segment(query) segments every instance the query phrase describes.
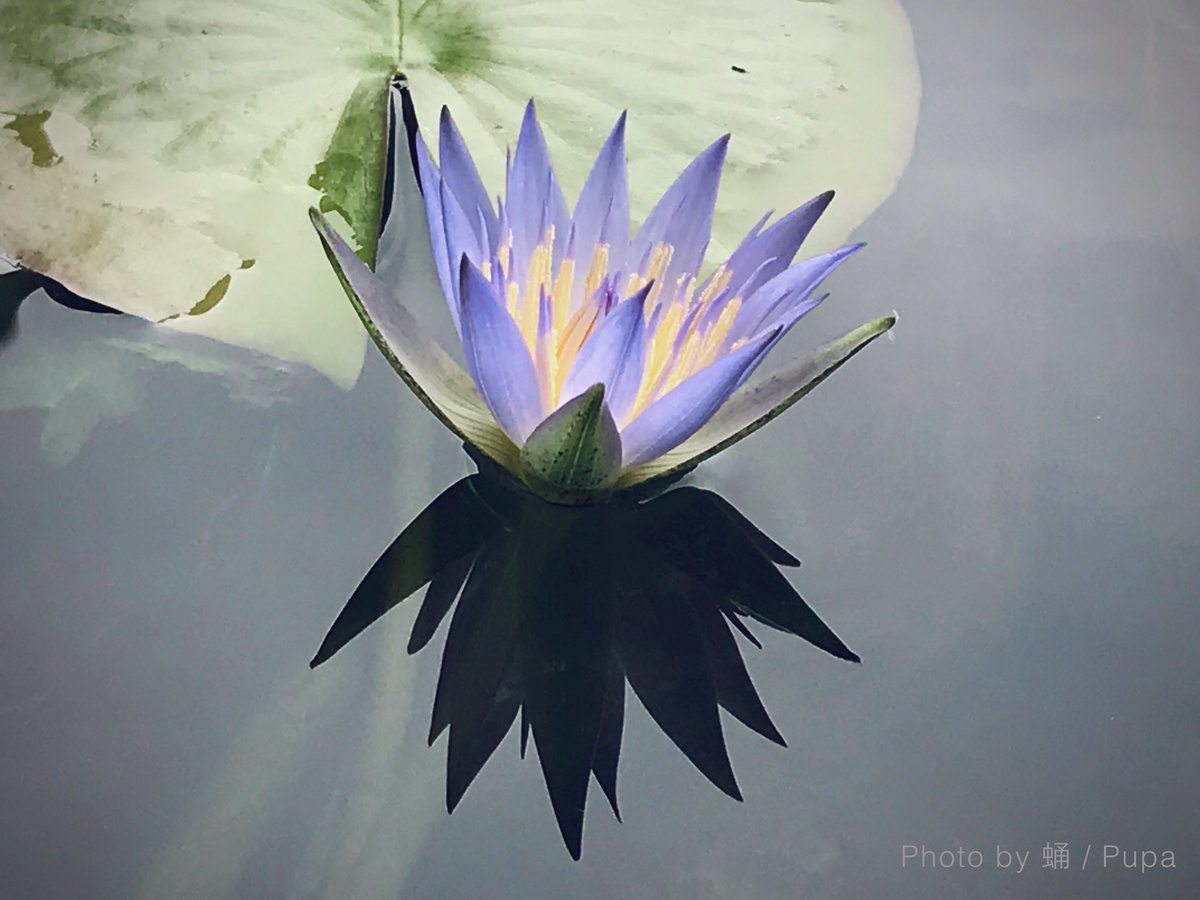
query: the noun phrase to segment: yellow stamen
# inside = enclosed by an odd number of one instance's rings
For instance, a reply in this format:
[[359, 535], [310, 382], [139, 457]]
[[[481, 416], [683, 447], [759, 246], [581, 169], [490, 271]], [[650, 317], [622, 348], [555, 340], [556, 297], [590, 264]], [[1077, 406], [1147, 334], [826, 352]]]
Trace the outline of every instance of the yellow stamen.
[[[564, 384], [580, 350], [602, 319], [603, 303], [592, 302], [608, 276], [610, 245], [598, 242], [592, 249], [580, 296], [574, 292], [580, 259], [565, 258], [554, 268], [555, 228], [550, 225], [529, 256], [528, 268], [520, 282], [514, 279], [511, 230], [503, 238], [493, 259], [480, 264], [485, 278], [498, 280], [503, 286], [503, 300], [535, 360], [543, 402], [548, 410], [558, 406]], [[652, 248], [644, 270], [628, 275], [624, 296], [631, 296], [651, 281], [655, 282], [644, 303], [647, 322], [658, 308], [656, 325], [647, 340], [642, 377], [625, 423], [640, 414], [657, 399], [717, 358], [742, 302], [739, 297], [729, 302], [707, 328], [701, 323], [710, 319], [709, 309], [730, 283], [733, 274], [721, 266], [699, 294], [694, 276], [683, 273], [671, 285], [663, 284], [676, 248], [663, 242]], [[733, 344], [734, 350], [746, 342], [741, 339]]]
[[673, 245], [667, 244], [658, 244], [655, 248], [651, 258], [649, 266], [645, 274], [646, 279], [662, 280], [662, 276], [670, 262], [674, 251]]
[[589, 312], [593, 311], [593, 306], [585, 304], [580, 306], [573, 315], [559, 334], [557, 349], [560, 356], [564, 354], [565, 345], [575, 329], [579, 327], [580, 323]]
[[504, 240], [497, 250], [497, 258], [500, 265], [501, 271], [505, 279], [509, 277], [510, 269], [511, 255], [513, 236], [510, 230]]
[[695, 284], [692, 276], [684, 274], [678, 277], [675, 284], [674, 298], [686, 308], [690, 309], [693, 304], [693, 297]]
[[[557, 383], [558, 357], [556, 351], [554, 334], [550, 323], [539, 321], [535, 349], [533, 355], [536, 365], [543, 408], [547, 410], [553, 409], [557, 405], [558, 389]], [[546, 313], [552, 317], [552, 312], [547, 308]], [[539, 320], [541, 315], [541, 305], [539, 301]]]
[[631, 274], [627, 282], [626, 295], [631, 295], [653, 279], [655, 283], [647, 297], [646, 308], [647, 314], [654, 309], [663, 290], [663, 274], [668, 266], [675, 250], [672, 244], [659, 243], [653, 249], [649, 263], [644, 272]]
[[[526, 276], [523, 297], [513, 281], [508, 286], [509, 310], [517, 323], [532, 355], [536, 356], [540, 300], [542, 292], [549, 293], [555, 231], [553, 224], [547, 230], [543, 239], [532, 251]], [[519, 299], [514, 300], [514, 291]]]
[[519, 286], [514, 281], [508, 281], [505, 286], [505, 302], [506, 308], [509, 314], [515, 321], [519, 321]]
[[547, 341], [549, 336], [543, 342], [547, 355], [547, 363], [545, 367], [545, 375], [539, 374], [539, 383], [542, 389], [542, 394], [545, 410], [553, 410], [558, 406], [561, 389], [561, 380], [565, 380], [565, 372], [560, 380], [559, 372], [560, 368], [560, 362], [556, 354], [550, 351]]
[[549, 284], [554, 238], [554, 226], [550, 225], [543, 239], [532, 251], [525, 281], [525, 292], [524, 303], [526, 307], [533, 305], [536, 310], [540, 290], [549, 288]]
[[599, 318], [599, 307], [595, 305], [582, 306], [572, 319], [563, 335], [559, 345], [558, 360], [559, 369], [556, 390], [560, 392], [567, 376], [580, 348], [592, 332]]
[[575, 268], [574, 259], [563, 259], [555, 279], [551, 299], [551, 305], [553, 313], [552, 320], [553, 329], [556, 335], [562, 324], [566, 322], [569, 310], [572, 288], [574, 281]]
[[518, 322], [522, 335], [532, 355], [536, 350], [538, 323], [538, 304], [536, 300], [532, 303], [527, 300], [520, 310], [520, 318]]
[[[704, 313], [695, 315], [684, 330], [683, 324], [686, 307], [683, 301], [675, 303], [662, 315], [651, 339], [642, 381], [630, 411], [625, 419], [626, 423], [644, 411], [651, 403], [679, 385], [686, 379], [714, 362], [730, 330], [742, 303], [741, 298], [734, 298], [721, 311], [716, 320], [706, 330], [699, 327]], [[744, 339], [733, 344], [733, 350], [745, 343]], [[672, 353], [673, 348], [678, 345], [679, 353]]]
[[588, 271], [585, 279], [583, 296], [581, 300], [585, 304], [589, 303], [595, 293], [599, 288], [607, 272], [609, 252], [609, 247], [607, 243], [602, 242], [597, 244], [593, 251]]
[[741, 302], [740, 298], [735, 298], [719, 315], [717, 321], [702, 333], [697, 330], [691, 331], [673, 369], [658, 393], [666, 393], [687, 378], [713, 363], [728, 332]]
[[688, 333], [678, 354], [663, 382], [660, 393], [665, 393], [679, 384], [694, 370], [693, 362], [698, 354], [703, 342], [703, 336], [693, 328], [689, 328]]
[[727, 287], [731, 280], [732, 276], [732, 272], [726, 269], [725, 265], [721, 265], [716, 271], [706, 287], [697, 299], [699, 303], [706, 305], [710, 303], [717, 295]]
[[661, 317], [651, 341], [650, 353], [648, 357], [647, 374], [655, 378], [670, 361], [671, 351], [684, 317], [685, 311], [682, 305], [673, 304]]
[[660, 317], [652, 335], [646, 353], [642, 379], [633, 403], [627, 417], [627, 422], [640, 413], [658, 393], [657, 388], [661, 376], [670, 362], [671, 351], [685, 311], [681, 304], [672, 304]]
[[694, 371], [710, 364], [714, 361], [717, 353], [728, 334], [742, 303], [741, 297], [735, 297], [723, 308], [716, 321], [706, 332], [701, 348], [698, 352], [698, 357]]

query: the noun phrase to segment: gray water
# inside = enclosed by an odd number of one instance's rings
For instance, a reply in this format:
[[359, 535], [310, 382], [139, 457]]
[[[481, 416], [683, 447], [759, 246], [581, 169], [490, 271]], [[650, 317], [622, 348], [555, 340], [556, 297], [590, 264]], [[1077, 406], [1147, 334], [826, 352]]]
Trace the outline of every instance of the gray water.
[[[1198, 597], [1200, 419], [1192, 410], [1200, 373], [1192, 343], [1200, 334], [1200, 9], [1184, 3], [908, 3], [925, 83], [916, 153], [895, 194], [857, 232], [872, 245], [830, 283], [835, 295], [789, 341], [795, 351], [897, 307], [896, 340], [876, 342], [793, 411], [698, 473], [805, 563], [791, 580], [864, 661], [855, 667], [773, 632], [747, 664], [789, 747], [783, 750], [727, 721], [731, 757], [747, 799], [740, 805], [711, 788], [631, 700], [620, 777], [625, 823], [616, 824], [594, 790], [579, 864], [563, 851], [534, 759], [519, 760], [511, 734], [451, 818], [442, 808], [445, 745], [424, 746], [440, 644], [409, 658], [403, 645], [417, 605], [404, 603], [316, 672], [306, 663], [357, 580], [394, 535], [444, 486], [470, 470], [466, 459], [372, 349], [360, 382], [347, 394], [305, 370], [126, 319], [72, 313], [35, 294], [21, 307], [18, 337], [0, 353], [6, 410], [0, 417], [0, 897], [820, 898], [851, 897], [1194, 897], [1200, 857]], [[1067, 842], [1070, 869], [1043, 868], [1043, 848]], [[1026, 854], [1023, 872], [997, 866], [997, 848]]]

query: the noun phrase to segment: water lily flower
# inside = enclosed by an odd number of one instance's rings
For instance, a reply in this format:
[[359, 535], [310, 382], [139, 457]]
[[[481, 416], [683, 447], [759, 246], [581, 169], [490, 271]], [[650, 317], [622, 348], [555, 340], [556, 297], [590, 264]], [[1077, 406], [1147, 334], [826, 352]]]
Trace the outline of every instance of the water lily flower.
[[[780, 339], [827, 296], [816, 293], [823, 279], [863, 246], [859, 243], [793, 263], [797, 250], [834, 195], [827, 191], [765, 228], [770, 212], [757, 222], [727, 260], [706, 277], [701, 275], [728, 135], [713, 142], [678, 176], [631, 238], [622, 113], [602, 146], [573, 210], [569, 211], [554, 172], [532, 100], [526, 108], [515, 150], [507, 159], [505, 193], [493, 206], [452, 116], [443, 108], [437, 165], [415, 128], [411, 148], [437, 273], [466, 357], [467, 373], [427, 337], [396, 295], [401, 288], [377, 278], [316, 210], [311, 215], [325, 248], [364, 324], [385, 356], [425, 405], [472, 448], [502, 466], [534, 492], [555, 502], [575, 504], [603, 501], [615, 491], [653, 488], [743, 438], [793, 404], [858, 350], [891, 327], [895, 317], [882, 317], [757, 381], [747, 381]], [[406, 88], [399, 79], [392, 87], [389, 130], [395, 155], [403, 157], [411, 146], [403, 127]], [[420, 211], [394, 204], [390, 216], [415, 217]], [[407, 177], [407, 166], [393, 166], [394, 178]]]

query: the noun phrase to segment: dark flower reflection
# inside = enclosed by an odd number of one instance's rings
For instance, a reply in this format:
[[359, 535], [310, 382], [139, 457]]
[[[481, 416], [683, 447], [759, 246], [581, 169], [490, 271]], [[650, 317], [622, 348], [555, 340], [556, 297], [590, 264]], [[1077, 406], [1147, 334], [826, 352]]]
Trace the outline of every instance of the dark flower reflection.
[[399, 536], [372, 567], [331, 627], [311, 665], [320, 665], [393, 606], [428, 584], [408, 645], [410, 654], [422, 649], [450, 616], [432, 714], [429, 743], [448, 730], [447, 805], [450, 812], [519, 716], [523, 756], [531, 734], [558, 824], [571, 856], [580, 857], [584, 810], [590, 779], [593, 775], [618, 818], [617, 771], [622, 739], [626, 682], [662, 730], [712, 783], [735, 799], [742, 799], [724, 743], [718, 707], [770, 741], [785, 744], [753, 686], [731, 627], [760, 648], [748, 625], [753, 622], [793, 634], [844, 660], [859, 660], [803, 600], [778, 568], [800, 563], [715, 492], [683, 485], [650, 498], [623, 498], [601, 506], [572, 507], [549, 504], [520, 489], [478, 460], [483, 469], [445, 489]]

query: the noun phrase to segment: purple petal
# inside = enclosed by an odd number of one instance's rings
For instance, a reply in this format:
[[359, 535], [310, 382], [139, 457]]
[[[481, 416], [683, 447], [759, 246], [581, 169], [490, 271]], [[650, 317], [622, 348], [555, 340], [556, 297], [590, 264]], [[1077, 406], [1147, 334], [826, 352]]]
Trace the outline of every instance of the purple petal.
[[433, 253], [439, 277], [455, 327], [461, 337], [461, 326], [459, 318], [460, 297], [458, 279], [451, 273], [449, 261], [465, 254], [476, 264], [486, 258], [485, 248], [478, 233], [432, 162], [422, 140], [418, 134], [417, 143], [417, 158], [422, 177], [422, 187]]
[[745, 297], [786, 269], [815, 224], [833, 199], [834, 194], [832, 190], [819, 195], [781, 219], [761, 234], [757, 233], [761, 223], [752, 230], [729, 258], [726, 267], [731, 273], [731, 286]]
[[754, 380], [734, 392], [703, 428], [690, 439], [649, 464], [623, 476], [624, 486], [664, 484], [708, 458], [742, 440], [778, 416], [802, 398], [860, 350], [892, 327], [896, 317], [890, 316], [869, 322], [819, 349], [809, 357], [796, 358], [769, 375]]
[[577, 282], [582, 285], [593, 248], [602, 241], [609, 245], [609, 271], [619, 270], [629, 241], [630, 221], [625, 146], [626, 113], [622, 112], [599, 152], [578, 199], [572, 221], [575, 247], [584, 257], [578, 261]]
[[516, 275], [523, 280], [531, 251], [540, 241], [545, 225], [554, 224], [559, 240], [565, 242], [569, 219], [561, 190], [554, 175], [543, 133], [537, 119], [535, 107], [531, 99], [526, 108], [515, 152], [509, 167], [505, 195], [508, 217], [513, 233], [513, 257]]
[[618, 421], [623, 418], [634, 398], [642, 376], [644, 353], [644, 303], [652, 285], [648, 284], [635, 294], [617, 305], [582, 346], [563, 385], [561, 396], [569, 398], [581, 393], [593, 384], [604, 383], [609, 408]]
[[679, 444], [700, 429], [751, 371], [760, 363], [776, 333], [767, 332], [689, 377], [650, 406], [622, 430], [623, 466], [629, 468], [653, 459]]
[[416, 159], [425, 211], [436, 269], [456, 328], [460, 332], [458, 311], [456, 278], [451, 269], [443, 218], [441, 180], [439, 171], [430, 156], [422, 136], [418, 133], [415, 141]]
[[426, 407], [456, 434], [505, 467], [515, 467], [519, 453], [486, 406], [470, 376], [455, 363], [436, 342], [425, 335], [414, 317], [368, 268], [316, 210], [310, 210], [310, 215], [333, 266], [338, 271], [351, 301], [373, 340], [400, 376]]
[[818, 296], [814, 296], [810, 293], [798, 296], [784, 305], [766, 324], [763, 330], [781, 329], [776, 341], [782, 338], [801, 318], [819, 305], [831, 295], [827, 292]]
[[800, 302], [826, 277], [845, 260], [866, 245], [860, 243], [841, 248], [833, 252], [804, 260], [790, 267], [763, 284], [745, 300], [735, 319], [729, 335], [730, 341], [757, 334], [771, 323], [785, 316], [793, 304]]
[[482, 221], [485, 230], [480, 234], [481, 241], [488, 246], [495, 246], [498, 233], [498, 226], [496, 214], [461, 133], [454, 122], [447, 107], [443, 106], [440, 121], [439, 161], [442, 175], [461, 207], [476, 226]]
[[[507, 235], [510, 225], [506, 204], [502, 198], [497, 197], [498, 233], [502, 236]], [[496, 247], [500, 246], [498, 241]]]
[[721, 171], [730, 135], [725, 135], [704, 150], [676, 179], [649, 214], [631, 245], [627, 260], [632, 261], [644, 259], [656, 244], [666, 242], [674, 246], [672, 259], [663, 277], [669, 287], [680, 274], [694, 274], [699, 268], [710, 236], [713, 213]]
[[[736, 249], [735, 253], [759, 236], [761, 229], [774, 213], [773, 208], [764, 213], [760, 218], [748, 231]], [[694, 293], [698, 296], [703, 294], [716, 276], [718, 272], [713, 272], [698, 285]], [[730, 264], [728, 260], [723, 268], [730, 269]], [[741, 278], [744, 272], [739, 272], [737, 277]]]
[[[537, 327], [537, 338], [535, 342], [535, 369], [540, 372], [549, 372], [552, 366], [551, 357], [554, 352], [553, 327], [553, 313], [550, 298], [543, 287], [539, 292]], [[546, 395], [542, 396], [544, 403], [548, 403], [550, 398]], [[539, 388], [543, 383], [539, 378]]]
[[463, 256], [460, 265], [461, 318], [463, 346], [469, 371], [487, 405], [506, 432], [520, 445], [543, 418], [538, 378], [526, 344], [516, 324], [503, 307], [491, 285], [475, 265]]
[[[801, 318], [828, 298], [830, 294], [826, 293], [816, 297], [807, 296], [798, 302], [794, 302], [784, 314], [769, 324], [768, 331], [774, 335], [764, 350], [763, 357], [770, 353], [775, 347]], [[751, 367], [747, 369], [739, 379], [735, 387], [740, 387], [753, 372], [755, 368]]]
[[[448, 258], [455, 261], [465, 254], [476, 266], [489, 258], [488, 249], [470, 218], [453, 194], [448, 183], [442, 178], [439, 185], [442, 221]], [[457, 296], [457, 282], [455, 286]]]

